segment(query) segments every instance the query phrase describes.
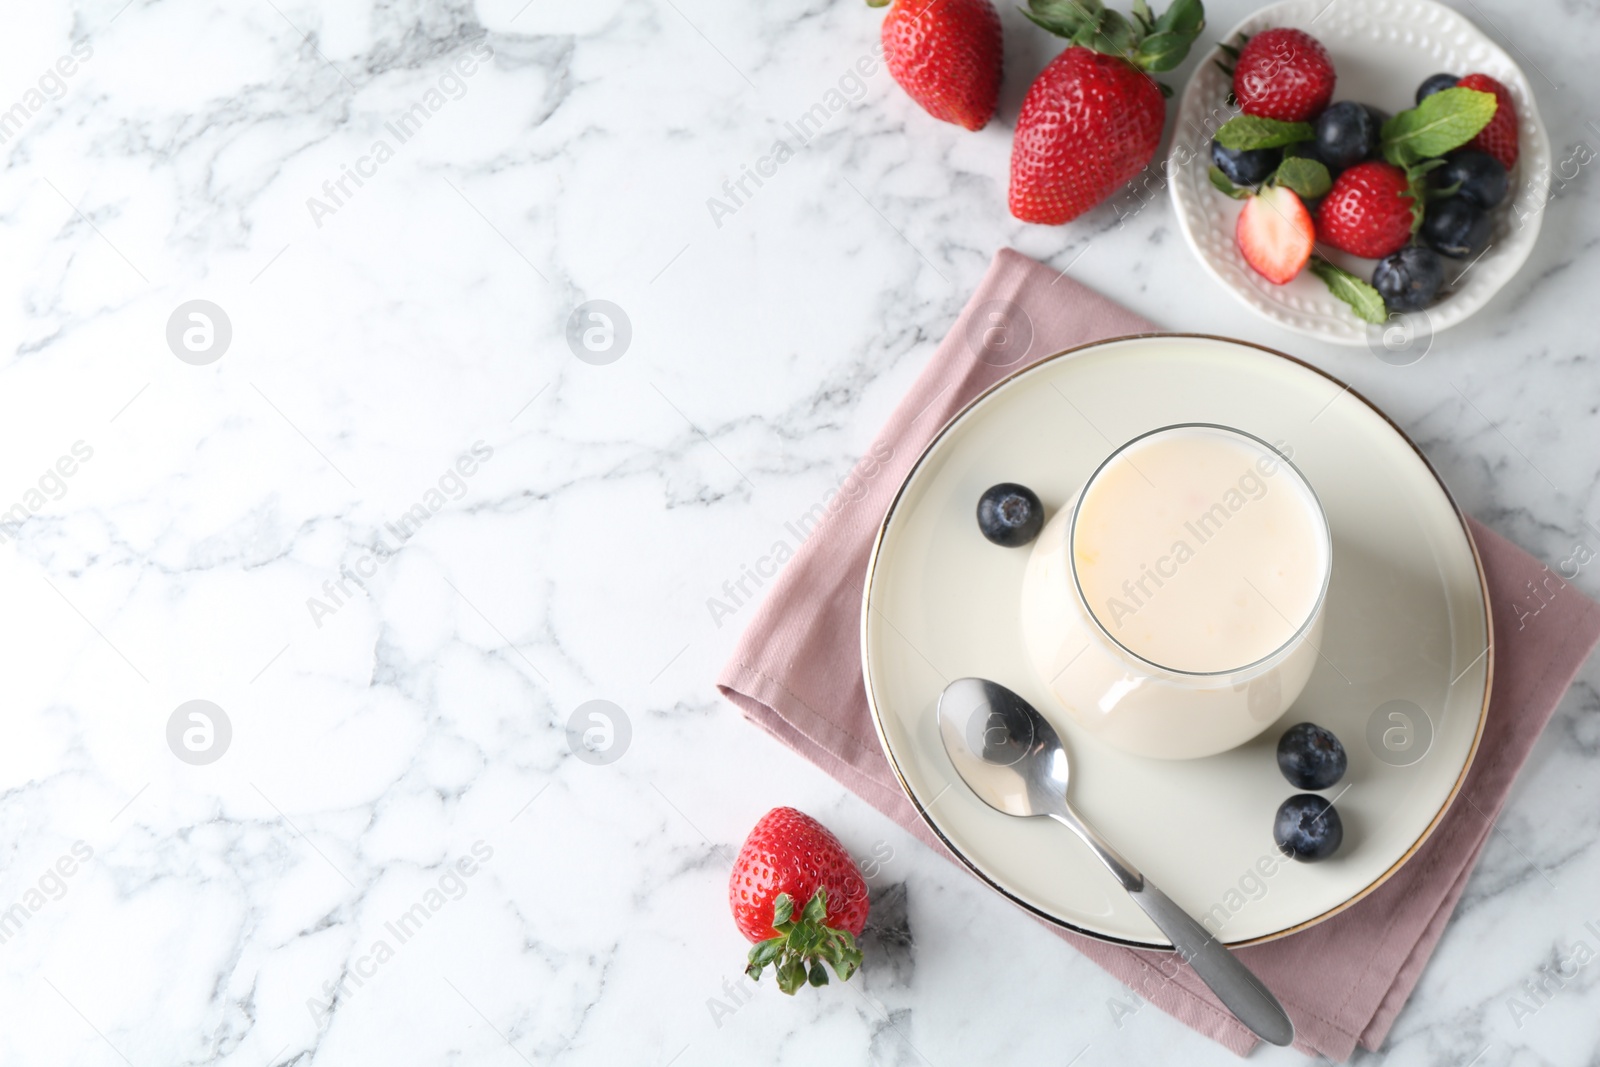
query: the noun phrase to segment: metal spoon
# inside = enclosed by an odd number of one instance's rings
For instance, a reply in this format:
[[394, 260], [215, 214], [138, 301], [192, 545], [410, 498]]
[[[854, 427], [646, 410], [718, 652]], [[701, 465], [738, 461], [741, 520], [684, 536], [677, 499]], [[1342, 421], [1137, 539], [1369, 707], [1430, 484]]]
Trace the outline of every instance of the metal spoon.
[[1152, 884], [1085, 823], [1067, 800], [1069, 761], [1064, 746], [1052, 726], [1025, 700], [997, 682], [965, 677], [949, 684], [940, 697], [937, 714], [943, 744], [959, 775], [980, 799], [1001, 812], [1020, 817], [1048, 816], [1067, 826], [1092, 850], [1174, 945], [1175, 949], [1241, 1022], [1267, 1042], [1281, 1046], [1289, 1045], [1294, 1035], [1293, 1023], [1272, 993], [1197, 921]]

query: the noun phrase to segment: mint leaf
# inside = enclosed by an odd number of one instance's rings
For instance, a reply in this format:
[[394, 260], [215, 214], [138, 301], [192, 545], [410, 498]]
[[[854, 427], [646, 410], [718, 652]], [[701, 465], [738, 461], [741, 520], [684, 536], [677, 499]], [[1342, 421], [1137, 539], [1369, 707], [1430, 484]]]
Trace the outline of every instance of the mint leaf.
[[1235, 199], [1248, 199], [1252, 194], [1249, 189], [1237, 187], [1230, 181], [1219, 167], [1213, 165], [1209, 170], [1210, 181], [1218, 190]]
[[1333, 183], [1326, 166], [1319, 161], [1300, 157], [1289, 157], [1281, 162], [1272, 179], [1274, 184], [1291, 189], [1303, 199], [1315, 199], [1326, 195]]
[[1494, 116], [1498, 103], [1494, 94], [1461, 87], [1451, 87], [1425, 98], [1417, 107], [1399, 112], [1382, 126], [1381, 143], [1384, 157], [1393, 164], [1404, 167], [1427, 158], [1441, 156], [1472, 139]]
[[1380, 324], [1388, 320], [1388, 312], [1382, 297], [1374, 287], [1354, 275], [1319, 257], [1313, 257], [1310, 263], [1311, 271], [1324, 281], [1332, 295], [1349, 305], [1357, 316], [1367, 323]]
[[1251, 115], [1238, 115], [1231, 119], [1217, 130], [1215, 139], [1226, 148], [1233, 150], [1249, 150], [1284, 146], [1311, 139], [1315, 135], [1311, 124], [1302, 122], [1290, 123]]

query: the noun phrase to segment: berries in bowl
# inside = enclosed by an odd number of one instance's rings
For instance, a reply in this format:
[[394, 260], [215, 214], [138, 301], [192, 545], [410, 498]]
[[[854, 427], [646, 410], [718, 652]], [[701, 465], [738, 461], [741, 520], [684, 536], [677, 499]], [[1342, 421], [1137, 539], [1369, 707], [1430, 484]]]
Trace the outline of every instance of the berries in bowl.
[[[1182, 96], [1168, 169], [1180, 225], [1202, 264], [1252, 310], [1290, 329], [1342, 344], [1386, 345], [1395, 318], [1421, 319], [1430, 335], [1459, 322], [1483, 305], [1525, 261], [1536, 236], [1550, 178], [1549, 145], [1526, 80], [1511, 60], [1464, 17], [1430, 0], [1344, 0], [1338, 5], [1290, 0], [1260, 10], [1227, 35], [1191, 78]], [[1306, 254], [1299, 208], [1312, 220], [1312, 248]]]

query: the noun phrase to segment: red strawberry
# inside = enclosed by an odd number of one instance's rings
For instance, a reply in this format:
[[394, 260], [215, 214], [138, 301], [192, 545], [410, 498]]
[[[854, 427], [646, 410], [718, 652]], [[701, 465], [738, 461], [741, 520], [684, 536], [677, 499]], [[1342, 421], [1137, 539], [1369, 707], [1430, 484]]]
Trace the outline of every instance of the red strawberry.
[[[1002, 31], [1000, 18], [991, 0], [896, 0], [884, 20], [881, 33], [887, 68], [897, 83], [932, 117], [977, 131], [986, 124], [996, 111], [1002, 71]], [[887, 0], [868, 0], [869, 6], [882, 6]]]
[[1317, 239], [1361, 258], [1381, 258], [1398, 250], [1408, 242], [1415, 228], [1419, 203], [1405, 171], [1387, 162], [1367, 161], [1342, 172], [1320, 204], [1316, 220]]
[[1233, 73], [1233, 93], [1244, 113], [1289, 122], [1308, 121], [1321, 112], [1332, 98], [1335, 82], [1335, 70], [1324, 46], [1312, 36], [1298, 29], [1278, 28], [1264, 31], [1250, 38], [1239, 53]]
[[1165, 101], [1156, 83], [1121, 58], [1074, 46], [1057, 56], [1034, 81], [1022, 105], [1013, 146], [1009, 203], [1012, 214], [1023, 221], [1047, 224], [1063, 224], [1104, 200], [1148, 165], [1159, 143], [1164, 123]]
[[1267, 185], [1247, 200], [1236, 224], [1236, 242], [1247, 263], [1258, 273], [1274, 284], [1285, 284], [1298, 274], [1310, 259], [1315, 239], [1315, 230], [1310, 214], [1296, 193], [1286, 187]]
[[750, 832], [734, 863], [729, 884], [730, 904], [739, 930], [753, 943], [746, 972], [756, 979], [768, 963], [775, 964], [779, 989], [791, 995], [807, 982], [820, 986], [828, 981], [822, 962], [827, 961], [841, 980], [848, 980], [861, 963], [861, 953], [854, 941], [865, 925], [869, 905], [866, 885], [851, 857], [836, 837], [816, 820], [790, 807], [771, 809]]
[[1094, 4], [1031, 0], [1028, 17], [1051, 32], [1077, 42], [1049, 63], [1029, 88], [1019, 115], [1012, 151], [1009, 205], [1012, 215], [1028, 223], [1064, 224], [1106, 199], [1148, 165], [1160, 141], [1165, 115], [1164, 91], [1147, 72], [1170, 70], [1181, 62], [1205, 22], [1199, 0], [1178, 0], [1158, 19], [1150, 18], [1147, 8], [1130, 19]]
[[1471, 73], [1457, 81], [1457, 87], [1492, 93], [1497, 99], [1497, 109], [1489, 122], [1465, 147], [1483, 151], [1492, 156], [1509, 171], [1514, 167], [1518, 157], [1518, 123], [1514, 101], [1509, 91], [1503, 84], [1484, 74]]

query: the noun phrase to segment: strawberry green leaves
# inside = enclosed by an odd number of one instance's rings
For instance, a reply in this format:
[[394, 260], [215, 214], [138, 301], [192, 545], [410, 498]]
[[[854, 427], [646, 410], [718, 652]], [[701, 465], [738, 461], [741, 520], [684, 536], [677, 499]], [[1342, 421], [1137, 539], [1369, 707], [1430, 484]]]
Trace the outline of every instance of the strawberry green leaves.
[[1256, 116], [1240, 114], [1229, 120], [1216, 131], [1215, 138], [1220, 145], [1231, 150], [1250, 150], [1285, 146], [1310, 140], [1314, 137], [1314, 129], [1310, 123], [1300, 122], [1287, 122]]
[[1332, 188], [1332, 178], [1327, 168], [1321, 161], [1298, 157], [1288, 157], [1281, 162], [1271, 181], [1275, 184], [1291, 189], [1304, 200], [1313, 200], [1322, 197]]
[[[1243, 34], [1238, 46], [1230, 45], [1226, 43], [1219, 43], [1217, 47], [1231, 63], [1237, 63], [1240, 55], [1240, 50], [1247, 39]], [[1230, 106], [1234, 103], [1231, 87], [1231, 81], [1236, 68], [1225, 63], [1221, 59], [1213, 60], [1214, 65], [1230, 79], [1230, 87], [1227, 95]]]
[[1105, 7], [1101, 0], [1029, 0], [1022, 14], [1051, 33], [1068, 39], [1074, 44], [1107, 54], [1119, 55], [1144, 71], [1157, 73], [1172, 70], [1182, 62], [1204, 26], [1204, 11], [1200, 0], [1176, 0], [1158, 17], [1153, 15], [1146, 0], [1135, 0], [1131, 17]]
[[827, 913], [827, 891], [819, 886], [797, 920], [794, 913], [795, 902], [788, 893], [780, 893], [773, 902], [773, 927], [779, 935], [756, 943], [750, 950], [746, 974], [757, 980], [766, 966], [774, 965], [778, 986], [784, 994], [794, 995], [803, 985], [822, 986], [829, 982], [824, 963], [828, 964], [842, 981], [847, 981], [861, 965], [863, 957], [852, 935], [846, 930], [833, 929], [825, 925]]
[[1091, 36], [1098, 32], [1106, 14], [1101, 0], [1029, 0], [1027, 7], [1022, 9], [1022, 13], [1033, 22], [1053, 34], [1078, 42], [1077, 38], [1086, 32]]
[[1185, 59], [1194, 37], [1172, 32], [1161, 32], [1145, 37], [1139, 44], [1132, 61], [1144, 70], [1157, 73], [1173, 70]]
[[1204, 27], [1204, 9], [1200, 0], [1174, 0], [1167, 10], [1155, 21], [1154, 28], [1159, 33], [1176, 33], [1194, 39]]
[[[1140, 42], [1133, 60], [1136, 65], [1147, 71], [1160, 73], [1174, 69], [1185, 59], [1192, 44], [1204, 26], [1204, 10], [1199, 0], [1173, 0], [1173, 2], [1149, 28], [1151, 32]], [[1135, 9], [1138, 18], [1142, 0]], [[1148, 9], [1143, 17], [1148, 20]]]
[[1384, 123], [1381, 132], [1381, 148], [1385, 159], [1398, 166], [1408, 167], [1422, 160], [1440, 156], [1464, 144], [1478, 134], [1494, 116], [1498, 103], [1494, 94], [1455, 86], [1430, 95], [1414, 108], [1400, 112]]
[[1324, 281], [1332, 295], [1349, 305], [1357, 316], [1367, 323], [1380, 324], [1387, 321], [1388, 314], [1383, 298], [1375, 288], [1358, 277], [1319, 257], [1312, 257], [1309, 266], [1311, 271]]

